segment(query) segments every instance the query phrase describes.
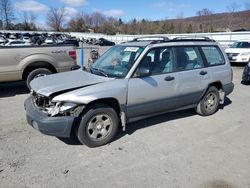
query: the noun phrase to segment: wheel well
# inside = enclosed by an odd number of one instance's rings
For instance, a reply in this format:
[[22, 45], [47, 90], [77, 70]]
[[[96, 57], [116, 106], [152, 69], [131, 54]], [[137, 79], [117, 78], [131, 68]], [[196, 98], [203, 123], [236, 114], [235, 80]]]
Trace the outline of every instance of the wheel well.
[[51, 71], [52, 73], [56, 73], [57, 71], [55, 67], [49, 63], [47, 62], [35, 62], [30, 64], [24, 69], [22, 77], [24, 81], [25, 80], [26, 80], [30, 72], [36, 69], [41, 68], [45, 68]]
[[74, 124], [71, 131], [71, 135], [74, 135], [79, 126], [79, 124], [81, 120], [81, 116], [92, 107], [94, 106], [97, 107], [95, 106], [100, 106], [100, 107], [104, 105], [107, 105], [114, 109], [118, 115], [119, 118], [120, 111], [121, 111], [118, 100], [114, 98], [103, 98], [105, 99], [100, 99], [93, 101], [88, 104], [87, 105], [79, 115]]
[[86, 106], [85, 109], [89, 110], [88, 109], [92, 106], [96, 106], [100, 105], [100, 106], [104, 104], [105, 105], [107, 105], [114, 109], [117, 113], [119, 116], [119, 114], [121, 110], [120, 111], [120, 106], [118, 100], [114, 98], [103, 98], [105, 99], [100, 99], [93, 101]]
[[223, 89], [222, 88], [222, 86], [221, 82], [217, 81], [217, 82], [210, 83], [209, 86], [209, 87], [213, 86], [217, 88], [219, 90]]

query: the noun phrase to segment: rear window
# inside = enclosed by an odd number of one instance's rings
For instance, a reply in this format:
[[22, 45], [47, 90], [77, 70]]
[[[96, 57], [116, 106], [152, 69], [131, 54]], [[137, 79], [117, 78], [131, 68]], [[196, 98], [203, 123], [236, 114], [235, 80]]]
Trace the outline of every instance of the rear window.
[[206, 58], [207, 62], [209, 66], [213, 66], [225, 64], [225, 60], [223, 55], [218, 47], [212, 46], [204, 46], [206, 47], [201, 47], [202, 50]]

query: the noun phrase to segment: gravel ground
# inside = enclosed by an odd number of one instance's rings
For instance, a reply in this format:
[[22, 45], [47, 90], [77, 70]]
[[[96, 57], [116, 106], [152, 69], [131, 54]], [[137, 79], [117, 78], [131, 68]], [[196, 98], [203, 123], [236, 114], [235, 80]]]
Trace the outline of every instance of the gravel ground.
[[68, 139], [63, 140], [53, 137], [43, 135], [27, 125], [23, 105], [24, 100], [28, 97], [28, 92], [23, 83], [0, 84], [0, 187], [6, 188], [11, 187], [78, 187], [95, 188], [104, 187], [110, 188], [125, 187], [144, 187], [197, 188], [250, 188], [250, 129], [249, 122], [250, 102], [250, 87], [240, 84], [243, 66], [233, 66], [235, 89], [226, 101], [226, 105], [215, 114], [209, 117], [202, 117], [189, 110], [167, 114], [143, 120], [129, 125], [126, 132], [119, 132], [115, 141], [102, 147], [91, 149], [78, 143], [77, 141]]

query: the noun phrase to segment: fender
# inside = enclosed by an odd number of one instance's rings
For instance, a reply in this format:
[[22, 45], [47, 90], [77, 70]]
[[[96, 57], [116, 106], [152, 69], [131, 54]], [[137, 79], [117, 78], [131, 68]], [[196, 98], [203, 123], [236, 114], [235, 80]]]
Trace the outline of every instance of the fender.
[[46, 54], [34, 54], [23, 58], [19, 63], [17, 66], [18, 66], [18, 69], [23, 71], [27, 66], [33, 63], [38, 62], [45, 62], [49, 63], [55, 67], [58, 67], [58, 64], [55, 58], [53, 58], [53, 57]]

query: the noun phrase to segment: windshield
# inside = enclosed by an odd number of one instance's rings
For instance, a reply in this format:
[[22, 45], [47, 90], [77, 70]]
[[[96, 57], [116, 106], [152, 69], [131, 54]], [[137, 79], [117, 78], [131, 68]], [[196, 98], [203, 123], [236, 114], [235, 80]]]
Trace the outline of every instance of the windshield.
[[236, 42], [230, 47], [233, 48], [250, 48], [250, 42]]
[[115, 46], [111, 48], [104, 54], [92, 65], [91, 70], [94, 73], [105, 76], [110, 77], [120, 78], [124, 78], [127, 74], [133, 65], [136, 60], [139, 56], [143, 50], [145, 48], [139, 47], [118, 46]]

